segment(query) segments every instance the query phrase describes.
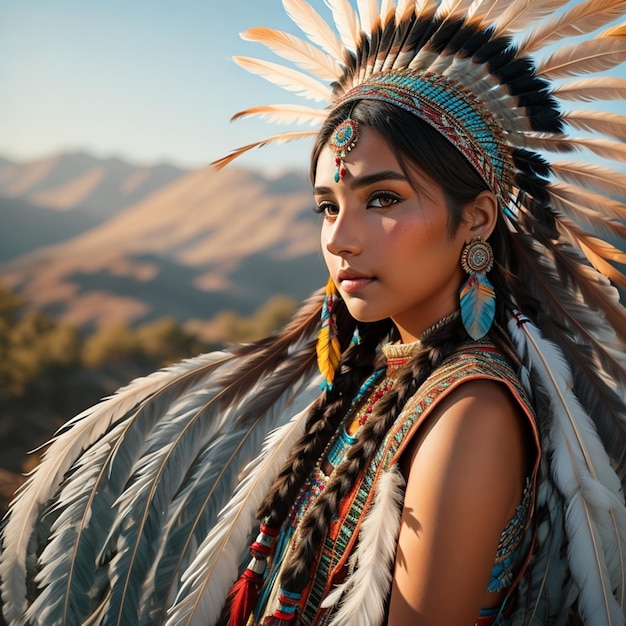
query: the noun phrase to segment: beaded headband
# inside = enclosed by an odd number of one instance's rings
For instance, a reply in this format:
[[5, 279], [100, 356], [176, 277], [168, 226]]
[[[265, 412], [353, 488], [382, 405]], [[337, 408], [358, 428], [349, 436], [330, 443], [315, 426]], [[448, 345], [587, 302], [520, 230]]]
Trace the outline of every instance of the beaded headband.
[[[397, 72], [383, 72], [371, 77], [365, 82], [348, 91], [336, 104], [366, 99], [384, 101], [406, 110], [429, 124], [455, 146], [473, 166], [485, 182], [498, 198], [502, 207], [508, 204], [508, 191], [513, 170], [511, 150], [503, 138], [503, 132], [493, 115], [475, 95], [458, 83], [430, 72], [404, 70]], [[339, 125], [331, 137], [331, 148], [335, 149], [338, 130], [345, 136], [348, 124], [356, 124], [351, 120], [346, 120]], [[355, 130], [350, 136], [350, 150], [355, 144]]]

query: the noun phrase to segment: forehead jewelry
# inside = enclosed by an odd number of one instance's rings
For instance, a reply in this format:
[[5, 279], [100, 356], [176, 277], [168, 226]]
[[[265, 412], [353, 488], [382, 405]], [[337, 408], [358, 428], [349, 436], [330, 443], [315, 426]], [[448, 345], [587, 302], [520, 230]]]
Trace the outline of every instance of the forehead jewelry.
[[335, 163], [336, 169], [334, 177], [336, 183], [344, 178], [346, 171], [344, 160], [348, 153], [356, 146], [359, 137], [358, 132], [358, 125], [355, 120], [348, 118], [339, 124], [335, 129], [331, 135], [329, 143], [330, 148], [335, 152]]

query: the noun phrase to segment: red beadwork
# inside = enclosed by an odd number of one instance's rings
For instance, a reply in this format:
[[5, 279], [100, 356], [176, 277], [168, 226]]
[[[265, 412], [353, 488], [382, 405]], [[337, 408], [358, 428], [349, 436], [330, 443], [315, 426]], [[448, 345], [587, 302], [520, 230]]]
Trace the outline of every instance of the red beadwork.
[[373, 411], [373, 407], [387, 392], [391, 390], [392, 386], [391, 384], [387, 384], [386, 386], [382, 388], [377, 390], [373, 393], [369, 404], [365, 410], [363, 414], [359, 419], [359, 425], [364, 425], [367, 420], [369, 416]]

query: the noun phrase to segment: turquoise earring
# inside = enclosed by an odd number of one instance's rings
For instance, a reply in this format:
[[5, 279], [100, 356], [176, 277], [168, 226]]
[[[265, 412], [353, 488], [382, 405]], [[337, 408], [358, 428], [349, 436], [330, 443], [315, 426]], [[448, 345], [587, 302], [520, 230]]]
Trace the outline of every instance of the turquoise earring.
[[496, 301], [494, 289], [486, 275], [491, 269], [493, 265], [493, 251], [489, 243], [485, 241], [480, 237], [476, 237], [466, 244], [463, 250], [461, 258], [461, 264], [464, 270], [469, 276], [460, 291], [460, 306], [463, 325], [470, 336], [475, 340], [479, 340], [489, 332], [495, 316], [495, 307]]

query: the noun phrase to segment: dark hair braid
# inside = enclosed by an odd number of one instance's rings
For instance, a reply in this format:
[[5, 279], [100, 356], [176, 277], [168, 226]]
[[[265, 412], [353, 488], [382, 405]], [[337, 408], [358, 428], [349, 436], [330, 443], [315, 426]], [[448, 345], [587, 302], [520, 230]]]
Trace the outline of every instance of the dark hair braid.
[[372, 413], [359, 432], [357, 442], [350, 448], [341, 468], [311, 506], [301, 523], [298, 534], [300, 539], [294, 552], [285, 567], [280, 586], [293, 593], [300, 593], [307, 584], [321, 544], [325, 539], [330, 521], [339, 509], [340, 502], [348, 494], [362, 472], [370, 462], [388, 431], [408, 401], [427, 378], [467, 337], [461, 321], [457, 318], [431, 334], [423, 343], [421, 349], [402, 370], [394, 388], [375, 405]]
[[390, 323], [386, 321], [364, 325], [361, 330], [361, 342], [357, 349], [352, 348], [345, 350], [350, 343], [355, 323], [354, 319], [349, 315], [343, 301], [338, 300], [335, 311], [340, 342], [345, 352], [341, 361], [332, 390], [323, 392], [313, 406], [307, 419], [304, 435], [295, 443], [288, 459], [273, 486], [264, 499], [258, 511], [258, 517], [271, 526], [279, 526], [286, 517], [304, 481], [309, 475], [347, 410], [363, 379], [372, 373], [377, 354], [377, 347], [389, 331]]

